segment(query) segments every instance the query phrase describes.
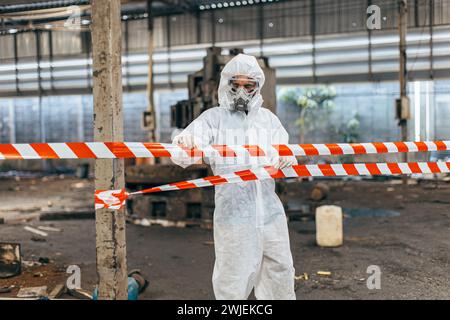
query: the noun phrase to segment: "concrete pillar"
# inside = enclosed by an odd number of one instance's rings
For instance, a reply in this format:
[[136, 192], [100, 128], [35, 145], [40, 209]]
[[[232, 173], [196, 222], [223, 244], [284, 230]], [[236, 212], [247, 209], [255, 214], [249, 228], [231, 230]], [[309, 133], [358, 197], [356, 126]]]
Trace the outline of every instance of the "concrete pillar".
[[[94, 115], [94, 141], [123, 141], [122, 87], [121, 60], [121, 18], [120, 11], [121, 7], [120, 0], [92, 0], [91, 4], [92, 10], [92, 30], [93, 81]], [[127, 299], [127, 278], [126, 255], [125, 222], [125, 209], [117, 211], [102, 209], [96, 211], [96, 242], [97, 272], [99, 280], [99, 299]], [[124, 187], [124, 164], [123, 159], [102, 159], [95, 162], [95, 189], [120, 189]]]

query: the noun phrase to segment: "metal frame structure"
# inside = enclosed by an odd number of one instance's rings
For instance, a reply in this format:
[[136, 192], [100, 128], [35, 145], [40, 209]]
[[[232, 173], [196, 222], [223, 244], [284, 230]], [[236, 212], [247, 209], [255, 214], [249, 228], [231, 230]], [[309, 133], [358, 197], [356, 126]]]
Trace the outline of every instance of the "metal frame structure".
[[[141, 70], [145, 70], [147, 46], [141, 49], [133, 48], [130, 37], [135, 37], [135, 24], [144, 19], [158, 22], [159, 31], [158, 44], [155, 49], [156, 78], [164, 79], [155, 82], [155, 88], [184, 87], [187, 74], [196, 70], [203, 56], [182, 58], [183, 50], [193, 52], [197, 49], [203, 50], [213, 44], [226, 48], [242, 46], [254, 55], [263, 54], [272, 59], [272, 64], [279, 72], [278, 83], [282, 84], [374, 81], [393, 80], [397, 78], [397, 70], [379, 71], [381, 63], [394, 64], [398, 52], [387, 53], [393, 45], [390, 39], [385, 45], [378, 40], [385, 34], [393, 37], [396, 33], [395, 20], [381, 30], [369, 30], [359, 27], [351, 32], [341, 26], [336, 27], [335, 34], [326, 34], [330, 27], [324, 26], [324, 15], [334, 15], [339, 21], [338, 13], [353, 9], [352, 4], [362, 6], [351, 0], [344, 1], [343, 8], [332, 7], [333, 2], [328, 0], [270, 1], [256, 0], [236, 1], [165, 1], [153, 0], [150, 9], [141, 1], [131, 1], [122, 6], [122, 23], [124, 30], [124, 82], [126, 91], [145, 90], [145, 76]], [[55, 45], [60, 32], [40, 26], [49, 20], [37, 19], [30, 29], [28, 19], [24, 30], [19, 30], [18, 21], [14, 20], [15, 27], [5, 20], [4, 15], [22, 10], [36, 10], [64, 5], [87, 5], [85, 0], [73, 1], [50, 1], [38, 4], [21, 4], [10, 6], [0, 6], [0, 30], [9, 37], [13, 48], [13, 58], [0, 58], [0, 96], [63, 94], [75, 94], [91, 92], [91, 54], [90, 41], [86, 41], [87, 29], [81, 30], [80, 35], [83, 51], [74, 55], [60, 55]], [[408, 75], [413, 79], [449, 78], [450, 74], [449, 68], [442, 68], [447, 40], [439, 40], [448, 31], [446, 22], [438, 19], [435, 13], [446, 2], [450, 9], [450, 0], [436, 0], [430, 1], [416, 0], [410, 6], [409, 34], [426, 35], [423, 39], [407, 41], [410, 52], [417, 46], [417, 52], [429, 49], [427, 54], [421, 54], [411, 60], [417, 62], [415, 66], [426, 63], [428, 68], [419, 68]], [[238, 3], [245, 12], [254, 12], [254, 23], [246, 24], [242, 28], [251, 27], [244, 39], [230, 43], [223, 34], [222, 17], [229, 20], [229, 14], [235, 15], [229, 3]], [[301, 34], [297, 36], [275, 38], [268, 28], [269, 22], [277, 18], [280, 24], [288, 10], [276, 12], [284, 5], [297, 5], [297, 12], [305, 12], [298, 20], [304, 20], [304, 31], [298, 31], [294, 26], [288, 27]], [[39, 55], [25, 57], [18, 50], [20, 33], [34, 33], [35, 47], [43, 47]], [[189, 21], [193, 40], [190, 45], [180, 45], [177, 41], [179, 30], [173, 20], [178, 19]], [[338, 72], [324, 74], [322, 69], [349, 62], [352, 66], [365, 63], [368, 70], [364, 73], [350, 71], [345, 74]], [[365, 51], [367, 56], [364, 62], [359, 56], [356, 61], [343, 61], [338, 56], [341, 50], [360, 52]], [[337, 43], [334, 48], [324, 48], [324, 42], [342, 39], [346, 41], [353, 36], [367, 39], [353, 46]], [[287, 43], [305, 44], [305, 48], [288, 49], [293, 53], [282, 52]], [[383, 10], [394, 9], [395, 0], [389, 0]], [[298, 56], [298, 62], [289, 64], [281, 59], [293, 59]], [[334, 63], [324, 56], [334, 54], [338, 57]], [[89, 8], [80, 13], [88, 22]], [[63, 66], [61, 61], [71, 60], [71, 65]], [[278, 54], [274, 49], [277, 43], [281, 46]], [[78, 69], [85, 69], [87, 73], [79, 74]], [[367, 0], [359, 10], [372, 1]], [[80, 64], [73, 63], [74, 59], [79, 60]], [[231, 39], [236, 30], [231, 30]], [[190, 62], [193, 68], [186, 69]], [[65, 82], [74, 84], [66, 87]], [[32, 76], [33, 72], [37, 74], [37, 78]], [[396, 18], [392, 15], [388, 21]], [[274, 63], [273, 59], [281, 61]]]

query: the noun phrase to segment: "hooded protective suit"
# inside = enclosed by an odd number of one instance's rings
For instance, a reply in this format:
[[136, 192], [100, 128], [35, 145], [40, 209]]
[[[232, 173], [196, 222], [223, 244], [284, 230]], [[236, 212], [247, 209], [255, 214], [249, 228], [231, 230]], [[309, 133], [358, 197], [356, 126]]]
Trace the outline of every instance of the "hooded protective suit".
[[[212, 280], [216, 299], [246, 299], [254, 287], [256, 299], [295, 299], [294, 282], [294, 270], [289, 241], [286, 216], [281, 202], [275, 192], [275, 183], [273, 179], [253, 181], [215, 186], [214, 239], [216, 260]], [[264, 83], [264, 74], [257, 61], [253, 56], [239, 54], [227, 63], [222, 72], [218, 93], [220, 106], [206, 110], [173, 140], [176, 144], [182, 136], [193, 138], [197, 147], [205, 147], [211, 144], [230, 145], [248, 144], [267, 145], [288, 143], [288, 134], [276, 116], [270, 111], [262, 106], [263, 101], [259, 90], [248, 105], [248, 114], [242, 111], [235, 111], [230, 100], [228, 80], [235, 75], [246, 75], [258, 81], [260, 89]], [[218, 157], [204, 160], [211, 165], [214, 174], [221, 174], [273, 164], [278, 160], [272, 157], [232, 158]], [[171, 160], [184, 167], [198, 161], [199, 159], [186, 157]]]

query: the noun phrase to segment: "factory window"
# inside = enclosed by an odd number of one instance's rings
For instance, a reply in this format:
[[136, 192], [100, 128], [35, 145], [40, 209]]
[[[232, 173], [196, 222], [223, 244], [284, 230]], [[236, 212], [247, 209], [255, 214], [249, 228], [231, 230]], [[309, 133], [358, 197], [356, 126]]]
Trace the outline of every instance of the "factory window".
[[201, 219], [202, 215], [201, 214], [201, 204], [199, 203], [187, 203], [187, 213], [186, 218], [190, 220]]
[[[379, 83], [358, 83], [319, 85], [285, 86], [281, 85], [277, 87], [277, 114], [289, 133], [291, 143], [321, 143], [327, 141], [344, 142], [387, 141], [400, 140], [400, 133], [395, 116], [394, 101], [399, 94], [398, 85], [393, 82], [381, 82]], [[310, 108], [304, 114], [306, 118], [300, 122], [300, 111], [304, 106], [289, 102], [289, 95], [293, 90], [300, 98], [313, 97], [306, 99], [308, 106], [320, 102], [317, 107]], [[300, 123], [306, 123], [302, 128]]]
[[166, 217], [166, 203], [164, 202], [153, 202], [152, 205], [152, 217], [157, 218], [162, 217]]

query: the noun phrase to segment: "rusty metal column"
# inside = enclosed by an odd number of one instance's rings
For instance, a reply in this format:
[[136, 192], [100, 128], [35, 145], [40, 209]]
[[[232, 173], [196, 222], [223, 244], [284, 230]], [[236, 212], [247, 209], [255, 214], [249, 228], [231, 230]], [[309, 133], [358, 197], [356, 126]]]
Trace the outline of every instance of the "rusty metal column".
[[[94, 141], [123, 141], [122, 87], [121, 60], [121, 7], [120, 0], [95, 0], [91, 1], [92, 9], [92, 30], [93, 82], [94, 114]], [[125, 210], [112, 210], [102, 209], [96, 211], [96, 242], [97, 272], [99, 280], [99, 299], [127, 299], [127, 278], [126, 255], [125, 222]], [[124, 188], [124, 164], [123, 159], [102, 159], [95, 162], [95, 189], [119, 189]]]
[[316, 68], [317, 70], [316, 61], [316, 5], [315, 0], [310, 0], [310, 26], [311, 42], [312, 46], [311, 50], [312, 62], [312, 78], [313, 84], [317, 84], [317, 79]]
[[[400, 98], [397, 104], [398, 111], [397, 112], [397, 117], [399, 120], [399, 124], [401, 128], [401, 138], [404, 142], [408, 140], [408, 134], [407, 121], [410, 117], [409, 106], [409, 100], [407, 94], [407, 58], [406, 47], [407, 19], [407, 0], [399, 0], [398, 3], [399, 14], [398, 14], [399, 44], [399, 71], [400, 93]], [[405, 152], [403, 155], [403, 160], [407, 160], [407, 155]]]
[[156, 120], [154, 100], [154, 82], [153, 65], [154, 43], [154, 26], [152, 12], [152, 0], [147, 0], [148, 28], [148, 77], [147, 84], [148, 106], [147, 110], [148, 112], [148, 117], [146, 123], [146, 125], [149, 131], [149, 141], [153, 142], [156, 141]]

